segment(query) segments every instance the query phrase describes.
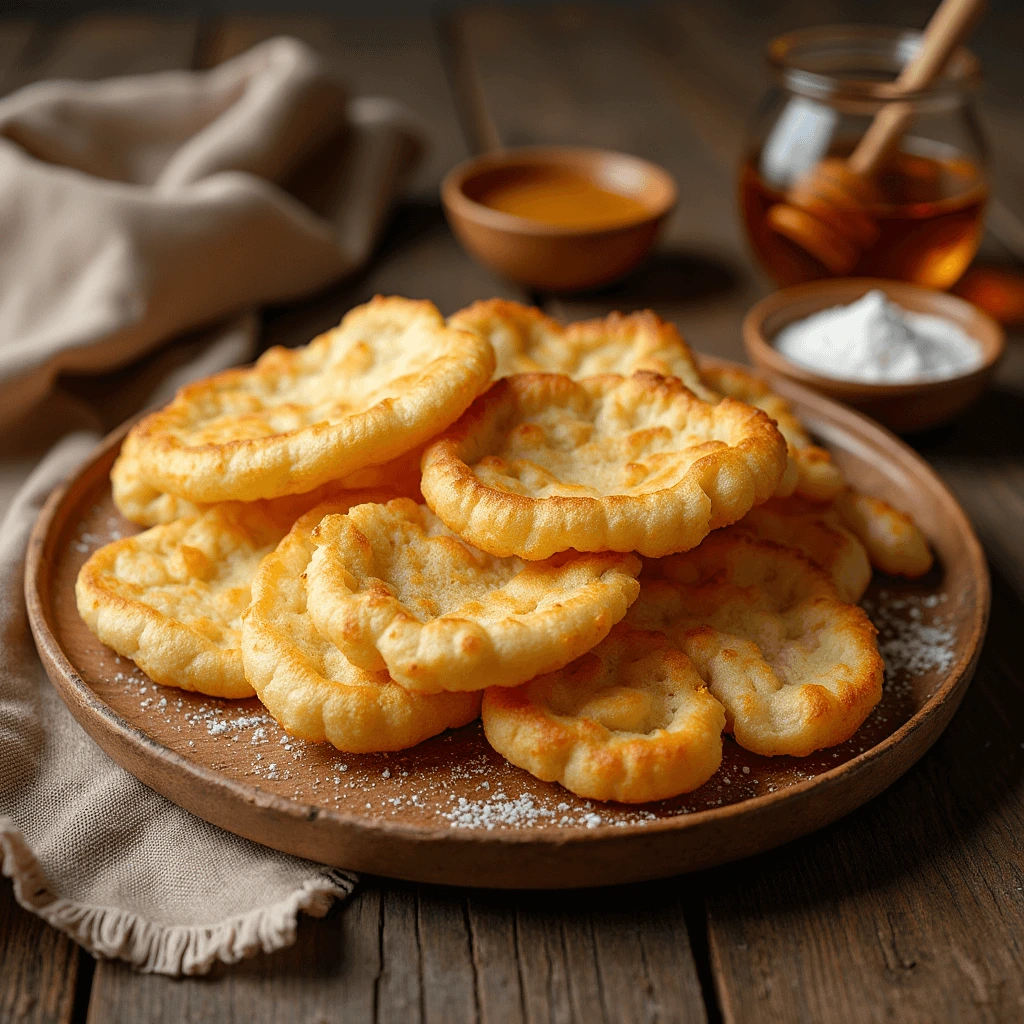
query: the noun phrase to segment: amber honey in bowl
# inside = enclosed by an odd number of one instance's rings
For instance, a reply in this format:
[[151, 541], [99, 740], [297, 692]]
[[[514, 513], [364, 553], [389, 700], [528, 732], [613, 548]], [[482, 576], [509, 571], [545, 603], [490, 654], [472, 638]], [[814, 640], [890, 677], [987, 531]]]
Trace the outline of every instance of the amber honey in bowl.
[[454, 167], [442, 181], [441, 195], [446, 217], [460, 243], [480, 262], [519, 284], [550, 292], [569, 292], [604, 286], [632, 271], [649, 254], [662, 224], [674, 208], [678, 192], [668, 171], [640, 157], [611, 150], [569, 146], [537, 146], [488, 152]]
[[468, 197], [490, 209], [543, 224], [569, 229], [586, 230], [614, 229], [638, 222], [652, 215], [650, 208], [635, 197], [608, 187], [576, 168], [549, 163], [521, 164], [497, 168], [474, 179], [464, 188]]
[[[879, 229], [875, 242], [864, 249], [849, 276], [903, 280], [925, 287], [948, 289], [959, 279], [976, 253], [981, 240], [985, 205], [988, 193], [983, 172], [973, 161], [958, 155], [911, 153], [900, 151], [873, 183], [879, 200], [865, 208]], [[745, 162], [740, 173], [740, 207], [751, 247], [761, 264], [780, 285], [787, 286], [832, 276], [828, 269], [800, 247], [773, 231], [766, 221], [767, 210], [785, 200], [785, 191], [766, 182], [759, 171], [760, 151], [755, 151]], [[848, 155], [843, 150], [834, 150], [830, 155]]]

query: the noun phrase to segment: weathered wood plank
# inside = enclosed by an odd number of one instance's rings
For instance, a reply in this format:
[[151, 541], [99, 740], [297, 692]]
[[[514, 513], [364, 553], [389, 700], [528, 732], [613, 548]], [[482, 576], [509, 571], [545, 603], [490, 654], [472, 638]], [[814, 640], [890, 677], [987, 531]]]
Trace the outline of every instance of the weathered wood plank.
[[45, 26], [12, 64], [9, 79], [3, 79], [7, 90], [34, 81], [53, 78], [68, 78], [93, 80], [114, 75], [139, 74], [190, 65], [197, 39], [198, 21], [193, 18], [162, 18], [91, 15], [69, 23], [56, 23]]
[[376, 989], [381, 967], [379, 938], [382, 925], [381, 894], [374, 889], [364, 889], [320, 920], [302, 919], [299, 931], [300, 941], [290, 948], [268, 956], [260, 956], [231, 967], [217, 967], [211, 977], [177, 980], [135, 973], [119, 962], [98, 963], [89, 1007], [88, 1024], [177, 1024], [182, 1021], [244, 1022], [250, 1024], [291, 1024], [296, 1021], [375, 1021]]
[[7, 879], [0, 879], [0, 1020], [14, 1024], [64, 1024], [71, 1021], [78, 973], [87, 958], [68, 937], [47, 925], [39, 918], [22, 909], [15, 901], [11, 884]]
[[0, 94], [5, 93], [16, 86], [16, 73], [20, 62], [25, 59], [29, 46], [33, 40], [39, 38], [41, 32], [36, 23], [26, 20], [0, 21]]

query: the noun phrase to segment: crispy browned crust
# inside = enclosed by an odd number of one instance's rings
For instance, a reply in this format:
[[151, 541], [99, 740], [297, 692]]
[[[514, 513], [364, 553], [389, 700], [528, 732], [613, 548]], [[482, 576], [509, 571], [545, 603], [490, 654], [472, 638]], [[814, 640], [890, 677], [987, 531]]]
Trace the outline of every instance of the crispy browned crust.
[[254, 691], [244, 677], [240, 647], [240, 617], [249, 599], [249, 585], [261, 559], [285, 535], [296, 516], [283, 509], [249, 508], [233, 503], [224, 503], [111, 543], [94, 552], [81, 569], [75, 585], [78, 612], [94, 636], [123, 656], [131, 659], [157, 683], [224, 698], [252, 697]]
[[788, 401], [775, 393], [755, 374], [736, 367], [704, 367], [702, 375], [707, 386], [720, 394], [746, 402], [763, 410], [774, 420], [787, 443], [791, 466], [777, 490], [778, 496], [787, 496], [792, 493], [817, 501], [829, 501], [846, 486], [842, 474], [825, 449], [815, 445]]
[[491, 688], [485, 692], [482, 713], [485, 733], [490, 744], [509, 761], [545, 781], [556, 781], [584, 798], [636, 803], [665, 799], [700, 787], [714, 774], [721, 761], [725, 713], [720, 703], [712, 696], [686, 656], [672, 646], [663, 634], [641, 630], [619, 623], [602, 643], [567, 667], [514, 689]]
[[307, 610], [319, 633], [332, 640], [353, 663], [369, 671], [386, 670], [407, 690], [426, 693], [519, 685], [538, 674], [559, 669], [597, 644], [622, 617], [639, 590], [640, 561], [635, 555], [616, 553], [567, 554], [549, 562], [524, 563], [521, 559], [497, 559], [475, 549], [444, 528], [426, 507], [402, 498], [383, 504], [363, 504], [343, 516], [326, 516], [313, 533], [316, 549], [306, 573]]
[[[293, 519], [342, 490], [380, 490], [396, 497], [420, 498], [419, 482], [422, 448], [418, 447], [384, 465], [368, 467], [339, 481], [333, 481], [305, 493], [243, 503], [253, 509], [274, 511], [275, 506], [294, 512]], [[125, 518], [146, 527], [170, 523], [180, 518], [199, 514], [216, 506], [212, 504], [196, 504], [153, 488], [142, 479], [135, 454], [135, 437], [129, 433], [111, 470], [111, 484], [114, 503]]]
[[639, 370], [677, 377], [698, 396], [707, 400], [715, 397], [702, 380], [691, 350], [676, 327], [649, 310], [625, 314], [614, 312], [604, 317], [563, 325], [534, 307], [503, 299], [480, 300], [453, 315], [450, 324], [479, 332], [493, 345], [497, 359], [496, 378], [531, 372], [561, 373], [576, 379], [606, 373], [629, 375]]
[[[271, 349], [251, 368], [227, 371], [183, 388], [167, 407], [145, 418], [133, 428], [134, 450], [143, 481], [155, 490], [200, 503], [267, 498], [303, 492], [398, 457], [426, 441], [456, 419], [485, 386], [493, 373], [494, 357], [490, 345], [477, 334], [449, 327], [431, 302], [379, 297], [349, 313], [338, 327], [298, 350]], [[346, 359], [358, 359], [360, 346], [369, 353], [368, 388], [378, 398], [369, 407], [346, 410], [344, 394], [338, 406], [329, 386], [365, 369], [339, 369], [333, 362], [342, 343]], [[411, 352], [428, 359], [396, 379], [374, 371], [374, 344], [386, 353], [398, 337]], [[278, 393], [306, 377], [330, 393], [310, 406], [300, 392], [286, 405]], [[279, 429], [274, 422], [282, 415], [295, 421], [313, 420], [291, 429]]]
[[[608, 374], [577, 381], [555, 374], [525, 374], [499, 380], [467, 410], [457, 424], [425, 450], [421, 485], [426, 502], [448, 527], [476, 546], [495, 555], [542, 559], [564, 550], [638, 552], [652, 557], [695, 547], [711, 530], [730, 524], [773, 494], [786, 464], [785, 443], [769, 417], [750, 406], [727, 398], [714, 407], [700, 400], [677, 379], [640, 371], [627, 378]], [[547, 445], [546, 428], [536, 425], [544, 416], [586, 425], [605, 417], [608, 446], [619, 445], [624, 455], [615, 468], [646, 474], [640, 484], [610, 492], [587, 486], [594, 494], [556, 494], [540, 497], [487, 485], [478, 474], [482, 460], [500, 458], [510, 435]], [[659, 460], [658, 477], [670, 480], [667, 486], [652, 488], [643, 457]], [[589, 440], [574, 474], [586, 479], [588, 462], [596, 454]], [[699, 442], [712, 450], [689, 461]], [[669, 435], [668, 448], [654, 449]], [[673, 458], [680, 468], [674, 476]], [[561, 490], [575, 489], [569, 482]]]
[[270, 713], [288, 733], [313, 742], [328, 742], [342, 751], [361, 753], [406, 749], [444, 730], [465, 725], [479, 715], [480, 693], [413, 694], [393, 681], [386, 671], [368, 672], [350, 663], [331, 641], [318, 632], [307, 614], [305, 573], [314, 550], [312, 531], [325, 516], [344, 514], [355, 502], [343, 500], [325, 503], [304, 515], [258, 568], [252, 584], [252, 602], [243, 619], [241, 640], [245, 674]]
[[911, 517], [878, 498], [862, 494], [851, 488], [842, 492], [836, 499], [832, 506], [841, 522], [862, 541], [868, 552], [872, 565], [886, 573], [913, 579], [925, 575], [931, 568], [935, 559], [926, 539]]
[[797, 549], [830, 575], [841, 597], [850, 602], [859, 601], [871, 580], [871, 565], [866, 547], [844, 523], [832, 504], [826, 505], [793, 495], [785, 498], [775, 498], [753, 509], [732, 528], [758, 539], [766, 540]]
[[852, 735], [882, 697], [883, 664], [877, 648], [876, 630], [861, 608], [841, 600], [829, 577], [798, 551], [745, 535], [739, 527], [714, 533], [696, 550], [646, 564], [641, 580], [641, 593], [625, 619], [637, 627], [663, 631], [691, 660], [713, 694], [725, 705], [728, 730], [741, 746], [760, 754], [801, 756], [843, 742]]

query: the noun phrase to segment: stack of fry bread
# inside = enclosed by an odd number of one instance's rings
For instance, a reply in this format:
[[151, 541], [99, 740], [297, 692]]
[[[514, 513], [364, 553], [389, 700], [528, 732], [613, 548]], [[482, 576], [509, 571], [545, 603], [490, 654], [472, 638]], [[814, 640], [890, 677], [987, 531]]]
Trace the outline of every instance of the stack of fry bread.
[[536, 309], [503, 300], [480, 301], [446, 320], [430, 302], [378, 296], [302, 349], [270, 349], [256, 364], [191, 384], [129, 431], [111, 474], [114, 499], [123, 515], [146, 530], [98, 548], [81, 569], [76, 588], [79, 613], [95, 636], [161, 684], [227, 699], [257, 696], [289, 734], [353, 753], [396, 751], [481, 718], [487, 741], [510, 762], [586, 798], [639, 804], [700, 788], [720, 767], [725, 732], [755, 754], [803, 756], [849, 739], [881, 697], [883, 670], [874, 628], [858, 604], [874, 569], [911, 578], [928, 572], [933, 558], [909, 516], [848, 486], [827, 451], [815, 445], [787, 402], [746, 370], [701, 369], [677, 329], [648, 311], [562, 326]]

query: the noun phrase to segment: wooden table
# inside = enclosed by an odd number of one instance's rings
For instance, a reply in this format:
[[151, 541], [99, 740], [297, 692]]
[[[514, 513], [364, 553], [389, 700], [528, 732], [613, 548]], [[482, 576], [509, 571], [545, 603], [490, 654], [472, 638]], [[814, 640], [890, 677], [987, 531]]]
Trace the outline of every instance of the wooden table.
[[[1024, 341], [1017, 337], [992, 395], [956, 427], [920, 440], [919, 446], [961, 498], [991, 554], [995, 598], [991, 631], [975, 682], [949, 731], [916, 768], [873, 803], [816, 835], [764, 856], [694, 876], [614, 890], [538, 894], [459, 891], [366, 878], [355, 896], [320, 921], [303, 919], [295, 947], [196, 979], [178, 981], [136, 974], [119, 962], [98, 962], [14, 903], [9, 883], [0, 881], [0, 1021], [121, 1022], [342, 1022], [754, 1021], [1024, 1021], [1024, 675], [1019, 643], [1024, 623]], [[340, 61], [356, 91], [394, 95], [420, 112], [434, 147], [395, 218], [378, 257], [361, 276], [302, 307], [267, 314], [267, 342], [301, 343], [377, 292], [432, 298], [445, 312], [493, 294], [533, 299], [564, 319], [649, 305], [677, 321], [696, 348], [740, 358], [739, 322], [746, 307], [769, 288], [748, 260], [737, 219], [733, 184], [743, 126], [763, 85], [760, 52], [767, 37], [786, 28], [833, 21], [890, 19], [889, 3], [792, 0], [786, 4], [701, 0], [686, 6], [471, 10], [441, 21], [232, 18], [215, 22], [96, 18], [69, 24], [0, 22], [0, 89], [52, 76], [85, 77], [212, 64], [272, 34], [290, 31]], [[682, 200], [656, 260], [628, 284], [577, 301], [522, 295], [468, 260], [446, 230], [436, 196], [441, 173], [466, 154], [489, 146], [551, 141], [591, 143], [636, 152], [665, 164], [681, 183]], [[1024, 70], [1018, 57], [1024, 17], [1003, 4], [974, 40], [990, 71], [985, 114], [996, 147], [998, 187], [1006, 197], [1024, 194]], [[914, 1], [899, 10], [904, 22], [922, 25], [931, 4]]]

